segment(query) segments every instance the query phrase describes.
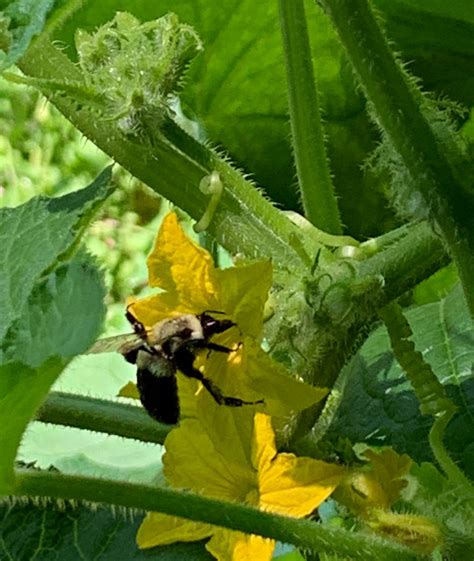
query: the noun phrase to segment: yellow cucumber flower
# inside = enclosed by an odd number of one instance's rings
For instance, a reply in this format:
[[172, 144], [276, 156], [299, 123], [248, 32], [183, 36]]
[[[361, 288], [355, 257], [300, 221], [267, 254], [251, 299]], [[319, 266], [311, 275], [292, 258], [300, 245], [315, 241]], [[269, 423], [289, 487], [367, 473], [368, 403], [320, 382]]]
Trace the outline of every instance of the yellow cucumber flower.
[[[169, 434], [165, 442], [164, 471], [166, 478], [173, 487], [189, 489], [207, 496], [251, 505], [263, 510], [295, 517], [303, 517], [309, 514], [330, 495], [346, 473], [345, 468], [310, 458], [300, 457], [287, 453], [277, 453], [270, 417], [261, 413], [255, 413], [251, 438], [247, 440], [236, 423], [233, 429], [219, 417], [228, 415], [224, 407], [216, 411], [216, 423], [208, 428], [197, 419], [185, 420]], [[271, 560], [274, 548], [274, 540], [217, 527], [209, 524], [193, 522], [160, 513], [149, 513], [141, 525], [137, 537], [139, 548], [147, 548], [179, 541], [194, 541], [210, 537], [206, 547], [210, 553], [220, 561]]]
[[337, 499], [355, 513], [364, 518], [370, 518], [372, 511], [387, 510], [400, 498], [400, 493], [408, 483], [407, 478], [413, 462], [409, 456], [405, 454], [400, 455], [390, 448], [375, 451], [368, 448], [359, 456], [369, 463], [358, 469], [354, 469], [339, 488], [337, 492]]
[[[270, 261], [256, 261], [224, 269], [216, 269], [210, 254], [187, 237], [174, 213], [169, 213], [164, 219], [158, 234], [153, 251], [148, 258], [149, 286], [160, 288], [161, 292], [146, 298], [133, 301], [130, 305], [130, 312], [148, 329], [161, 320], [185, 314], [200, 314], [208, 310], [219, 318], [229, 318], [237, 325], [214, 337], [212, 341], [236, 350], [228, 354], [219, 352], [201, 353], [194, 364], [226, 394], [250, 401], [264, 400], [264, 404], [256, 407], [270, 415], [282, 416], [305, 409], [318, 401], [327, 394], [326, 390], [309, 386], [290, 376], [282, 366], [272, 360], [260, 347], [263, 322], [263, 310], [272, 281], [272, 269]], [[193, 396], [199, 384], [194, 380], [181, 380], [179, 386], [183, 416], [193, 416], [196, 404]], [[211, 403], [206, 406], [215, 409], [217, 404]], [[256, 408], [243, 407], [253, 413]]]

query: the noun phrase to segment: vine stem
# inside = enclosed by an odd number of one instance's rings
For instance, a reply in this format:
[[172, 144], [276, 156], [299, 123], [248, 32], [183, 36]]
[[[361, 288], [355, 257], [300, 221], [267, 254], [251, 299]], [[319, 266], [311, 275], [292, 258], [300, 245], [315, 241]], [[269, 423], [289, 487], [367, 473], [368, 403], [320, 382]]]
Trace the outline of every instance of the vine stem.
[[445, 430], [455, 413], [454, 409], [443, 413], [436, 418], [429, 434], [429, 442], [434, 455], [438, 463], [450, 481], [455, 484], [460, 486], [464, 490], [474, 492], [474, 487], [470, 480], [466, 477], [462, 471], [455, 463], [449, 455], [443, 442]]
[[379, 123], [402, 160], [418, 191], [412, 195], [422, 198], [424, 205], [440, 232], [458, 269], [467, 303], [471, 313], [474, 318], [474, 229], [471, 224], [474, 213], [474, 196], [471, 188], [461, 184], [462, 178], [454, 172], [447, 157], [423, 111], [428, 104], [414, 82], [405, 73], [401, 64], [397, 62], [367, 0], [319, 0], [321, 4], [331, 19], [348, 56], [373, 107]]
[[288, 97], [293, 149], [302, 201], [306, 218], [318, 228], [332, 234], [342, 234], [342, 226], [329, 168], [324, 139], [324, 134], [314, 74], [303, 0], [279, 0], [280, 18], [287, 75]]
[[163, 443], [172, 426], [161, 424], [152, 419], [144, 412], [142, 408], [137, 406], [84, 396], [60, 392], [51, 392], [37, 413], [35, 420], [42, 422], [72, 427], [115, 435], [138, 440], [145, 442]]
[[354, 560], [415, 561], [417, 557], [412, 551], [405, 547], [376, 537], [351, 532], [341, 528], [329, 528], [308, 520], [287, 517], [262, 511], [250, 506], [213, 499], [187, 492], [139, 484], [92, 478], [66, 475], [50, 471], [16, 470], [15, 496], [49, 497], [70, 500], [84, 500], [122, 506], [141, 510], [156, 511], [178, 516], [252, 534], [260, 535], [315, 551], [333, 553], [343, 558], [348, 557]]

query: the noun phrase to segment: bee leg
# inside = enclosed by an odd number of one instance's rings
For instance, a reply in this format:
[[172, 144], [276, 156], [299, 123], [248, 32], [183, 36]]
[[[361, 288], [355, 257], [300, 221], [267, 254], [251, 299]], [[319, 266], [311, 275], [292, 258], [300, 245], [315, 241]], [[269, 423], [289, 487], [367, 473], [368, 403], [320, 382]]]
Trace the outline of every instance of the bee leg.
[[208, 342], [204, 346], [204, 348], [208, 349], [208, 354], [207, 352], [206, 358], [208, 359], [212, 351], [221, 352], [229, 354], [229, 353], [238, 351], [243, 345], [243, 343], [239, 342], [236, 347], [232, 348], [217, 344]]
[[264, 403], [263, 399], [255, 401], [246, 401], [240, 398], [224, 395], [221, 389], [214, 383], [203, 375], [203, 373], [189, 364], [186, 365], [182, 364], [178, 366], [182, 373], [191, 378], [198, 379], [218, 404], [233, 407], [239, 407], [245, 405], [255, 405]]
[[[205, 343], [204, 348], [208, 349], [210, 353], [212, 351], [227, 353], [227, 354], [232, 352], [238, 349], [239, 347], [236, 349], [231, 348], [218, 344], [210, 342], [206, 342], [208, 343]], [[209, 357], [209, 352], [208, 355]]]
[[240, 398], [229, 396], [224, 395], [219, 387], [210, 380], [203, 376], [200, 372], [201, 376], [200, 381], [207, 390], [218, 404], [233, 407], [240, 407], [246, 405], [250, 405], [263, 404], [264, 400], [262, 399], [254, 401], [246, 401]]
[[243, 345], [243, 344], [244, 343], [240, 342], [235, 346], [237, 347], [232, 348], [217, 344], [210, 342], [209, 342], [204, 345], [204, 349], [205, 348], [209, 349], [209, 351], [214, 351], [228, 353], [235, 352], [239, 350]]
[[209, 358], [212, 351], [220, 352], [229, 354], [239, 348], [235, 349], [214, 343], [210, 342], [202, 341], [198, 341], [193, 343], [193, 347], [196, 349], [208, 349], [208, 352], [205, 358]]
[[146, 338], [146, 330], [144, 325], [140, 322], [138, 320], [132, 313], [129, 309], [131, 305], [128, 305], [125, 314], [126, 318], [132, 326], [134, 330], [135, 334], [136, 334], [142, 338]]
[[[195, 358], [194, 354], [188, 350], [182, 350], [176, 360], [176, 367], [186, 376], [199, 380], [217, 403], [220, 405], [224, 405], [234, 407], [239, 407], [245, 405], [254, 405], [264, 403], [264, 400], [250, 401], [246, 401], [236, 397], [228, 396], [224, 395], [221, 389], [209, 379], [205, 377], [201, 371], [194, 367], [193, 365]], [[223, 346], [224, 351], [221, 352], [230, 352], [233, 350]], [[206, 346], [211, 344], [209, 342]]]

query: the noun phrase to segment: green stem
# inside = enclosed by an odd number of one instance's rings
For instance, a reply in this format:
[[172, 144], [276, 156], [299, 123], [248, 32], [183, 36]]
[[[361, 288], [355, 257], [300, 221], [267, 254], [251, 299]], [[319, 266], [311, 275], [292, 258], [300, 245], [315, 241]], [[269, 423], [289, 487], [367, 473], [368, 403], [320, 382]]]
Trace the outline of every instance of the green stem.
[[[378, 310], [400, 296], [443, 266], [449, 261], [440, 240], [426, 223], [419, 223], [401, 228], [397, 236], [394, 232], [388, 245], [374, 240], [375, 247], [383, 247], [380, 251], [361, 261], [352, 261], [355, 269], [352, 289], [351, 280], [342, 276], [342, 281], [347, 283], [347, 290], [350, 295], [359, 290], [366, 280], [365, 292], [359, 293], [359, 303], [356, 314], [347, 322], [334, 326], [326, 322], [318, 324], [313, 337], [308, 337], [308, 329], [304, 324], [302, 336], [294, 335], [303, 358], [300, 363], [295, 360], [294, 370], [302, 373], [306, 382], [323, 387], [333, 388], [343, 367], [362, 345], [369, 334], [372, 326], [378, 318]], [[319, 450], [317, 444], [325, 429], [319, 425], [317, 432], [311, 430], [319, 418], [325, 402], [323, 401], [301, 414], [292, 435], [292, 451], [296, 451], [299, 455], [317, 456]], [[326, 299], [326, 309], [333, 318], [341, 308], [341, 301], [336, 291], [333, 299]], [[338, 282], [338, 263], [333, 270], [331, 266], [317, 270], [318, 275], [329, 274], [334, 283]], [[380, 279], [379, 288], [375, 289], [372, 280]], [[307, 317], [308, 310], [304, 309], [301, 313], [301, 317]]]
[[37, 413], [35, 420], [48, 423], [73, 427], [125, 437], [143, 441], [162, 444], [172, 427], [161, 424], [153, 420], [143, 411], [141, 407], [78, 395], [59, 392], [51, 392]]
[[474, 229], [471, 224], [474, 213], [474, 199], [472, 188], [464, 186], [454, 172], [443, 149], [437, 139], [422, 110], [427, 103], [413, 82], [408, 78], [401, 65], [395, 59], [387, 41], [376, 20], [367, 0], [321, 0], [321, 4], [331, 18], [368, 98], [373, 105], [378, 121], [401, 158], [412, 180], [416, 182], [417, 196], [421, 195], [424, 204], [441, 233], [458, 270], [471, 314], [474, 318]]
[[76, 12], [81, 8], [84, 3], [84, 0], [69, 0], [58, 8], [56, 8], [52, 15], [48, 20], [44, 30], [44, 32], [48, 34], [52, 34], [55, 30], [63, 26], [66, 21]]
[[[407, 234], [397, 239], [394, 231], [390, 244], [378, 243], [378, 238], [374, 239], [375, 246], [381, 245], [382, 250], [362, 261], [358, 265], [359, 276], [367, 276], [382, 275], [384, 282], [384, 298], [379, 304], [378, 309], [413, 288], [420, 282], [433, 274], [442, 267], [449, 263], [449, 259], [438, 236], [434, 234], [426, 222], [422, 222], [410, 226]], [[406, 228], [402, 227], [401, 233], [405, 234]]]
[[[216, 170], [224, 187], [221, 199], [207, 231], [232, 253], [241, 253], [252, 258], [272, 258], [274, 266], [295, 267], [298, 271], [304, 266], [298, 254], [292, 247], [292, 238], [302, 235], [296, 226], [262, 196], [260, 192], [223, 158], [188, 135], [169, 118], [164, 118], [163, 126], [154, 132], [153, 142], [140, 142], [124, 135], [113, 121], [101, 118], [97, 106], [82, 102], [67, 95], [55, 95], [52, 100], [61, 112], [88, 138], [134, 175], [160, 194], [173, 202], [198, 221], [208, 207], [208, 198], [198, 187], [203, 178]], [[28, 51], [19, 64], [25, 74], [41, 79], [62, 81], [68, 84], [78, 85], [82, 84], [82, 76], [76, 66], [43, 36]], [[44, 93], [51, 96], [53, 92], [45, 90]]]
[[474, 493], [474, 487], [470, 481], [452, 459], [449, 455], [443, 441], [446, 428], [456, 411], [452, 410], [444, 413], [436, 418], [429, 434], [429, 439], [430, 445], [436, 460], [449, 479], [453, 484], [458, 485], [466, 492], [470, 491]]
[[301, 196], [306, 218], [318, 228], [332, 234], [342, 234], [342, 226], [329, 168], [324, 139], [324, 134], [318, 97], [313, 71], [313, 66], [309, 41], [303, 0], [279, 0], [281, 26], [286, 65], [288, 89], [288, 101], [291, 125], [293, 148]]
[[209, 498], [187, 492], [136, 484], [84, 477], [69, 476], [49, 471], [20, 470], [16, 472], [17, 477], [15, 495], [20, 496], [49, 497], [70, 500], [84, 500], [122, 506], [141, 510], [161, 512], [252, 534], [256, 534], [316, 551], [331, 553], [356, 560], [415, 561], [417, 557], [412, 551], [405, 547], [374, 537], [351, 532], [340, 528], [329, 528], [308, 520], [300, 520], [257, 510], [256, 508]]

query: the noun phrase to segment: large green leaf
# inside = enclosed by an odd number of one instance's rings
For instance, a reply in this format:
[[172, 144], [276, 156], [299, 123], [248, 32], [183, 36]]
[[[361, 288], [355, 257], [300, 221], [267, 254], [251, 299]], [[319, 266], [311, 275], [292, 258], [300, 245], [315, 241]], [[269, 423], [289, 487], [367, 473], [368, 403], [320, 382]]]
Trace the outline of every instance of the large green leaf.
[[0, 450], [0, 493], [8, 492], [13, 484], [13, 462], [24, 430], [54, 381], [72, 357], [88, 348], [98, 335], [105, 312], [103, 304], [104, 290], [101, 277], [94, 263], [87, 257], [80, 257], [53, 270], [59, 259], [64, 259], [74, 248], [80, 234], [99, 206], [111, 191], [109, 184], [111, 169], [107, 168], [89, 187], [57, 199], [38, 197], [19, 207], [0, 210], [0, 238], [2, 273], [0, 280], [0, 302], [2, 309], [0, 329]]
[[[344, 372], [344, 381], [339, 389], [340, 400], [326, 436], [330, 438], [348, 437], [352, 442], [365, 442], [375, 445], [392, 445], [397, 451], [407, 453], [417, 461], [433, 460], [428, 442], [428, 432], [432, 423], [431, 417], [421, 417], [417, 400], [409, 382], [392, 354], [386, 330], [380, 327], [371, 336]], [[461, 291], [459, 286], [443, 300], [410, 310], [407, 314], [414, 336], [416, 347], [424, 356], [460, 410], [447, 428], [446, 443], [454, 458], [469, 475], [474, 476], [474, 444], [472, 438], [474, 427], [474, 330]]]
[[1, 451], [0, 462], [0, 496], [11, 492], [13, 481], [13, 464], [22, 435], [35, 410], [39, 407], [50, 386], [65, 366], [65, 361], [58, 357], [49, 360], [39, 368], [35, 370], [18, 362], [12, 362], [0, 366], [0, 447]]
[[3, 363], [0, 367], [0, 448], [2, 452], [0, 459], [0, 494], [8, 491], [13, 482], [13, 464], [22, 435], [33, 414], [42, 402], [50, 387], [72, 356], [86, 350], [98, 336], [105, 313], [103, 299], [105, 294], [100, 273], [90, 260], [83, 258], [62, 266], [35, 287], [21, 317], [15, 321], [3, 343]]
[[83, 228], [93, 216], [99, 206], [111, 192], [110, 182], [111, 167], [105, 169], [91, 185], [84, 189], [58, 198], [37, 197], [18, 207], [0, 209], [0, 308], [2, 312], [0, 318], [0, 341], [4, 336], [12, 322], [19, 317], [36, 281], [64, 255], [76, 241]]
[[377, 6], [383, 11], [388, 35], [402, 51], [405, 59], [410, 61], [410, 71], [423, 78], [424, 89], [433, 90], [470, 106], [474, 103], [474, 78], [472, 70], [474, 63], [474, 3], [463, 0], [448, 2], [433, 0], [427, 2], [423, 0], [376, 0]]
[[63, 561], [113, 561], [121, 560], [138, 561], [149, 559], [160, 561], [212, 561], [213, 557], [206, 551], [202, 543], [177, 544], [144, 551], [139, 551], [135, 544], [135, 535], [142, 517], [113, 513], [110, 509], [102, 508], [92, 510], [83, 506], [74, 508], [68, 506], [61, 508], [51, 505], [14, 505], [4, 504], [0, 509], [0, 559], [12, 561], [51, 561], [55, 559]]

